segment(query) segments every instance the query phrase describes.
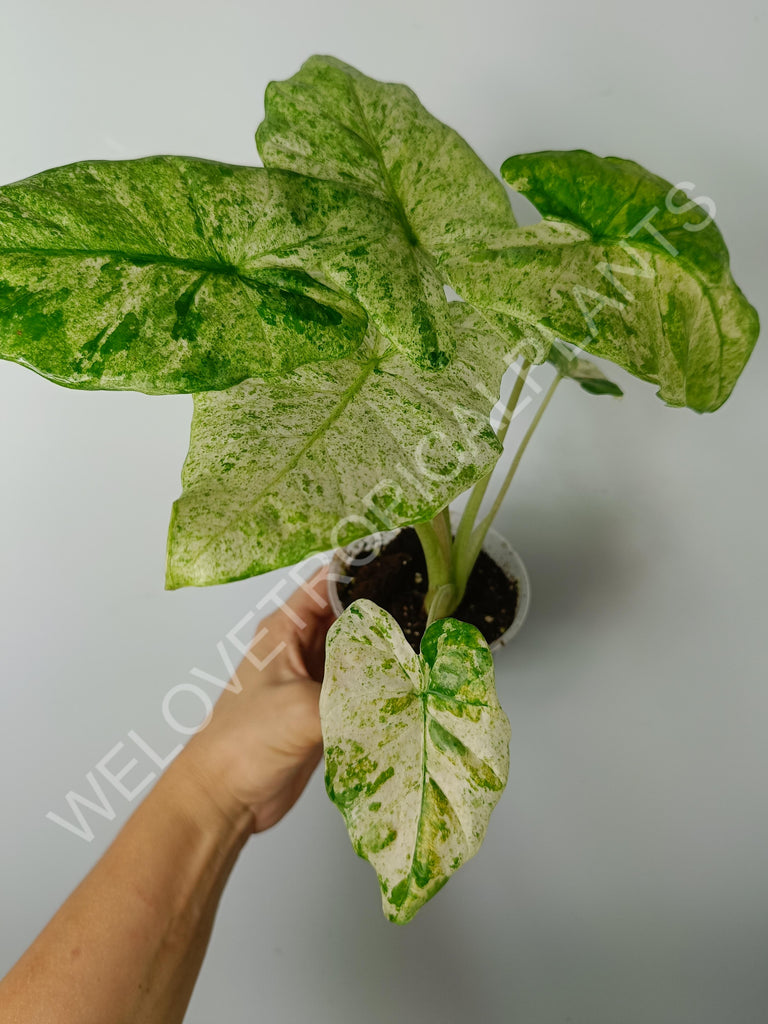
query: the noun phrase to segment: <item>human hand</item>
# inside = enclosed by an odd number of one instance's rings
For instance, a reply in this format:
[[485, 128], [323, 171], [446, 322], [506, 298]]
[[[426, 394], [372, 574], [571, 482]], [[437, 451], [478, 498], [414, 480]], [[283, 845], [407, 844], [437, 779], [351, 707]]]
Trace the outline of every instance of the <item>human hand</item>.
[[251, 832], [264, 830], [277, 822], [298, 799], [323, 751], [318, 705], [326, 634], [334, 616], [324, 595], [327, 573], [322, 570], [289, 598], [286, 604], [262, 621], [234, 680], [240, 685], [223, 692], [207, 725], [195, 735], [132, 815], [111, 846], [0, 985], [0, 1020], [83, 1024], [108, 1020], [181, 1022], [202, 963], [219, 900], [238, 855]]
[[207, 725], [189, 742], [172, 767], [177, 773], [183, 771], [198, 783], [214, 806], [234, 822], [248, 811], [252, 832], [262, 831], [277, 823], [298, 799], [322, 755], [322, 737], [319, 713], [320, 684], [324, 670], [325, 638], [334, 616], [326, 597], [327, 568], [321, 569], [280, 607], [261, 622], [233, 681], [240, 691], [224, 690]]

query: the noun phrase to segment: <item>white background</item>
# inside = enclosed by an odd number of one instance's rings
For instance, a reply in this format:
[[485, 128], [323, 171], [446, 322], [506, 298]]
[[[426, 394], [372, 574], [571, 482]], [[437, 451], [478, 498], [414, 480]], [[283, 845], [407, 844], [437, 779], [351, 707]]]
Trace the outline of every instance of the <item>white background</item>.
[[[510, 781], [480, 854], [404, 930], [384, 921], [374, 873], [353, 851], [317, 774], [295, 810], [273, 831], [251, 840], [229, 885], [189, 1016], [190, 1024], [214, 1021], [336, 1024], [475, 1020], [495, 1024], [762, 1024], [768, 1012], [768, 703], [766, 639], [766, 346], [761, 344], [728, 405], [712, 417], [664, 408], [649, 387], [622, 376], [625, 400], [593, 399], [563, 384], [524, 463], [498, 523], [529, 564], [535, 598], [528, 625], [498, 660], [498, 689], [513, 726]], [[333, 53], [378, 78], [409, 82], [432, 111], [458, 129], [494, 169], [513, 152], [581, 147], [636, 159], [673, 182], [687, 180], [714, 199], [737, 279], [766, 321], [766, 8], [756, 0], [732, 0], [722, 7], [670, 2], [427, 3], [423, 0], [219, 3], [5, 0], [0, 28], [1, 183], [79, 159], [136, 157], [161, 151], [256, 163], [253, 138], [267, 81], [290, 76], [311, 52]], [[162, 751], [176, 742], [161, 714], [162, 697], [195, 666], [218, 673], [217, 643], [279, 576], [199, 591], [163, 592], [165, 530], [186, 446], [192, 399], [69, 392], [5, 362], [0, 365], [0, 831], [0, 971], [8, 968], [113, 837], [130, 807], [116, 796], [114, 822], [96, 818], [90, 846], [45, 819], [113, 746], [133, 728]]]

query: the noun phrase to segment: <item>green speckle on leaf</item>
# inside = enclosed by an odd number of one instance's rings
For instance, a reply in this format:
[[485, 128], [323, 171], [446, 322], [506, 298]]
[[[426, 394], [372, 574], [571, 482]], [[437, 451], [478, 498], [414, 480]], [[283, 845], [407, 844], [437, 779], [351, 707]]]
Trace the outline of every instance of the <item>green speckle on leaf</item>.
[[[451, 874], [477, 851], [508, 772], [509, 724], [494, 693], [492, 657], [479, 631], [451, 619], [438, 620], [428, 630], [427, 647], [431, 660], [415, 655], [392, 616], [367, 600], [359, 601], [345, 610], [329, 634], [320, 707], [328, 768], [328, 793], [345, 818], [354, 849], [373, 864], [379, 877], [385, 915], [397, 923], [406, 923], [445, 883]], [[472, 714], [455, 716], [453, 706], [471, 709]], [[377, 643], [365, 645], [362, 640], [373, 637]], [[451, 679], [450, 697], [444, 694]]]

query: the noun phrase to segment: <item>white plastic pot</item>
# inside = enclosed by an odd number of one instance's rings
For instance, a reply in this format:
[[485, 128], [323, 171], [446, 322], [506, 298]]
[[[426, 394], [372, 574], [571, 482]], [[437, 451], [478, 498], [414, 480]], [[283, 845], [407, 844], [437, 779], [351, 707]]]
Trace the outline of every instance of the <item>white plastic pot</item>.
[[[512, 623], [504, 633], [490, 644], [490, 650], [496, 651], [510, 641], [520, 630], [528, 614], [531, 596], [531, 588], [528, 573], [520, 556], [504, 537], [492, 528], [485, 538], [483, 550], [502, 570], [510, 581], [516, 581], [518, 594], [515, 615]], [[400, 529], [378, 533], [355, 541], [346, 547], [335, 551], [331, 562], [328, 583], [329, 600], [335, 614], [340, 616], [344, 609], [338, 593], [338, 580], [351, 575], [355, 568], [372, 561], [388, 543], [400, 533]], [[452, 512], [451, 519], [455, 530], [458, 523]]]

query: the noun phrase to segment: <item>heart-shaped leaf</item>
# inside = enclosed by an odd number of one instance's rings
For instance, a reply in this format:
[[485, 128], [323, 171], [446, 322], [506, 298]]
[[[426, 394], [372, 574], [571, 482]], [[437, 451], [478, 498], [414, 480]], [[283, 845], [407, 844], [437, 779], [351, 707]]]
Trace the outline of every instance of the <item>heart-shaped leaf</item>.
[[444, 256], [443, 268], [456, 291], [490, 316], [515, 321], [527, 329], [532, 343], [564, 340], [598, 356], [608, 358], [637, 376], [659, 385], [659, 395], [669, 404], [709, 412], [726, 401], [753, 348], [758, 332], [758, 317], [731, 277], [727, 249], [709, 211], [689, 200], [682, 191], [631, 161], [576, 151], [535, 153], [508, 159], [501, 170], [510, 185], [528, 196], [545, 218], [535, 226], [509, 232], [505, 238]]
[[347, 358], [300, 368], [279, 383], [249, 380], [227, 391], [196, 396], [189, 454], [182, 474], [183, 492], [174, 507], [169, 536], [167, 586], [175, 587], [226, 582], [292, 564], [311, 554], [393, 526], [428, 520], [493, 467], [502, 449], [488, 422], [506, 365], [515, 355], [475, 330], [461, 303], [452, 304], [457, 344], [455, 359], [442, 371], [422, 370], [393, 348], [369, 347]]
[[414, 245], [434, 254], [442, 252], [459, 242], [483, 241], [516, 225], [504, 186], [459, 135], [429, 113], [412, 90], [404, 85], [376, 81], [334, 57], [314, 56], [289, 80], [269, 83], [265, 101], [265, 117], [256, 134], [258, 148], [265, 166], [278, 167], [351, 185], [392, 205]]
[[415, 654], [393, 617], [370, 601], [361, 600], [347, 608], [328, 633], [325, 676], [320, 699], [328, 794], [344, 816], [355, 850], [373, 865], [379, 878], [384, 912], [393, 922], [406, 923], [445, 883], [452, 873], [478, 851], [508, 776], [510, 725], [496, 697], [492, 654], [478, 629], [452, 618], [435, 621], [424, 634], [420, 655]]
[[452, 332], [443, 283], [424, 252], [414, 248], [390, 204], [356, 189], [279, 170], [239, 167], [177, 157], [157, 157], [141, 160], [74, 164], [0, 189], [0, 355], [30, 367], [56, 381], [73, 387], [130, 389], [158, 393], [223, 389], [250, 377], [280, 375], [306, 363], [346, 356], [360, 347], [368, 321], [415, 362], [429, 367], [444, 365], [452, 351]]
[[485, 243], [516, 225], [503, 185], [456, 132], [437, 120], [421, 104], [413, 91], [404, 85], [376, 81], [334, 57], [314, 56], [289, 80], [269, 84], [265, 102], [265, 118], [257, 132], [257, 144], [265, 167], [277, 167], [348, 185], [387, 204], [410, 244], [413, 267], [424, 282], [424, 346], [432, 345], [432, 365], [440, 366], [453, 351], [445, 324], [441, 289], [445, 279], [435, 271], [434, 258], [458, 245]]

